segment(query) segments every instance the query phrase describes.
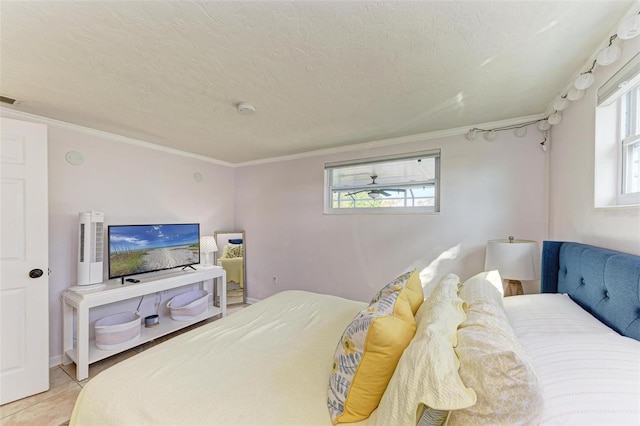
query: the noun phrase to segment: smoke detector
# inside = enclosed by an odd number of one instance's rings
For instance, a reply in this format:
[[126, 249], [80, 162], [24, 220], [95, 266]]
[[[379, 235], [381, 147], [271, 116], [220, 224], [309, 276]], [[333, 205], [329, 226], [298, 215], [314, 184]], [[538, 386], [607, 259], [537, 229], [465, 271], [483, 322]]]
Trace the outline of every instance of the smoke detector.
[[255, 113], [255, 108], [253, 105], [246, 102], [241, 102], [237, 104], [237, 111], [241, 114], [249, 115]]

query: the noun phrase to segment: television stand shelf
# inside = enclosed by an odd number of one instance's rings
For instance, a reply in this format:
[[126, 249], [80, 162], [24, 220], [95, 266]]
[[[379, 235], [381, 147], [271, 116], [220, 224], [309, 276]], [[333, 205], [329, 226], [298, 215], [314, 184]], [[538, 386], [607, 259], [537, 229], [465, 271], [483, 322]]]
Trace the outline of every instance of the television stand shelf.
[[[222, 267], [211, 266], [171, 273], [167, 273], [147, 278], [141, 278], [139, 283], [126, 282], [122, 284], [114, 281], [107, 282], [97, 288], [81, 291], [74, 287], [65, 291], [62, 296], [63, 308], [63, 364], [76, 363], [76, 376], [78, 381], [88, 378], [88, 365], [121, 352], [217, 315], [226, 316], [226, 272]], [[211, 297], [208, 301], [209, 306], [206, 312], [190, 321], [176, 321], [167, 316], [161, 317], [159, 325], [148, 328], [143, 327], [139, 337], [124, 343], [115, 349], [103, 350], [97, 348], [94, 340], [89, 341], [89, 313], [92, 308], [175, 288], [199, 282], [212, 296], [216, 283], [220, 297], [219, 307], [213, 305]], [[74, 335], [74, 315], [76, 319], [76, 331]]]

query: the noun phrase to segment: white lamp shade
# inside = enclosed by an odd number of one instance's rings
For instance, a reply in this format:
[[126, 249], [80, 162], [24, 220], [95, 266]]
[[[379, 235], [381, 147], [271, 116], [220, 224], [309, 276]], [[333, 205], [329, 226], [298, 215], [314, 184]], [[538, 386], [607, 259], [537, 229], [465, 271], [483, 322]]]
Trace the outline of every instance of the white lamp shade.
[[622, 52], [621, 48], [615, 45], [612, 45], [602, 50], [597, 56], [596, 60], [599, 65], [606, 66], [612, 64], [620, 58]]
[[547, 120], [549, 124], [554, 125], [556, 125], [560, 123], [562, 119], [562, 115], [561, 112], [557, 111], [549, 116]]
[[203, 236], [202, 238], [201, 236], [200, 248], [201, 252], [206, 254], [219, 251], [214, 237], [212, 236]]
[[549, 120], [542, 120], [538, 122], [537, 126], [540, 131], [544, 131], [549, 130], [551, 126], [548, 121]]
[[617, 30], [617, 35], [620, 39], [627, 40], [635, 37], [640, 34], [640, 15], [636, 14], [625, 19], [621, 22]]
[[535, 280], [540, 278], [540, 256], [537, 242], [530, 240], [514, 240], [501, 239], [488, 241], [485, 260], [485, 271], [498, 270], [503, 279], [522, 280]]
[[496, 140], [497, 136], [497, 132], [493, 130], [492, 130], [485, 133], [485, 139], [489, 141], [493, 141]]
[[562, 111], [568, 107], [570, 102], [567, 98], [561, 98], [563, 97], [556, 99], [553, 103], [553, 108], [558, 111]]
[[569, 101], [574, 101], [582, 99], [584, 96], [585, 91], [583, 90], [577, 89], [573, 87], [568, 91], [567, 95], [567, 99], [571, 100]]
[[574, 87], [577, 89], [581, 90], [585, 90], [592, 86], [595, 81], [595, 77], [589, 72], [579, 75], [574, 82]]

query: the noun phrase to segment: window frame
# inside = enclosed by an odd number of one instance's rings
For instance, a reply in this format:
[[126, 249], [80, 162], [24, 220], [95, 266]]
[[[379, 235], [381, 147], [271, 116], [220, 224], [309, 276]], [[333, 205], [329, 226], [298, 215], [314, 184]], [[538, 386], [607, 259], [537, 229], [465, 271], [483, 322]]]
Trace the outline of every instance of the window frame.
[[630, 177], [629, 160], [627, 156], [629, 147], [639, 143], [640, 131], [640, 53], [637, 53], [597, 90], [597, 95], [595, 113], [595, 128], [596, 132], [595, 147], [594, 182], [594, 208], [611, 208], [635, 206], [640, 205], [640, 191], [627, 192], [627, 182]]
[[[373, 157], [329, 163], [324, 164], [324, 214], [350, 215], [357, 214], [440, 214], [440, 167], [441, 149], [435, 149], [422, 151], [402, 154]], [[333, 207], [333, 193], [338, 189], [342, 191], [366, 190], [368, 185], [340, 186], [333, 186], [331, 171], [335, 169], [353, 166], [370, 165], [417, 159], [434, 158], [434, 178], [417, 182], [409, 182], [386, 184], [381, 184], [375, 189], [387, 189], [391, 187], [408, 188], [418, 186], [432, 185], [434, 191], [433, 206], [405, 207], [345, 207], [339, 208]]]
[[617, 200], [617, 205], [631, 205], [640, 204], [640, 189], [636, 191], [627, 190], [632, 171], [629, 166], [632, 160], [628, 156], [630, 147], [634, 145], [640, 145], [640, 82], [625, 93], [618, 99], [620, 116], [619, 119], [620, 128], [619, 132], [618, 175], [619, 183], [618, 187]]

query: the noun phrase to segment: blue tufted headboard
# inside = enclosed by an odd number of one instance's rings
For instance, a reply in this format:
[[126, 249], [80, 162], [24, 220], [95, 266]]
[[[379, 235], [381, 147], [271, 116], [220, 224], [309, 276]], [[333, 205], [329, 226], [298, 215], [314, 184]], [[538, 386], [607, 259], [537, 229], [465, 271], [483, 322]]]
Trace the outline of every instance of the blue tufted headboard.
[[544, 241], [542, 257], [542, 276], [541, 285], [543, 293], [566, 293], [587, 311], [604, 323], [621, 334], [640, 341], [640, 256], [632, 255], [578, 243], [568, 242]]

